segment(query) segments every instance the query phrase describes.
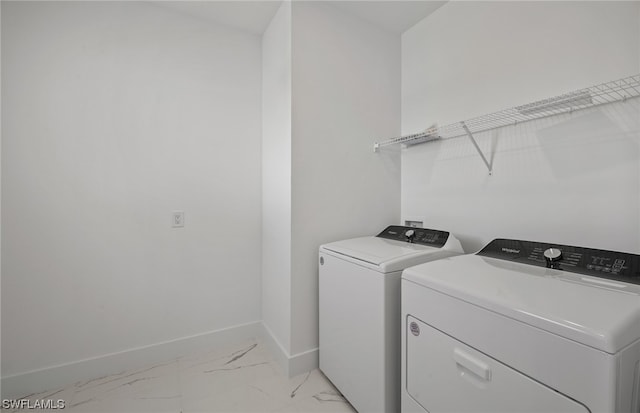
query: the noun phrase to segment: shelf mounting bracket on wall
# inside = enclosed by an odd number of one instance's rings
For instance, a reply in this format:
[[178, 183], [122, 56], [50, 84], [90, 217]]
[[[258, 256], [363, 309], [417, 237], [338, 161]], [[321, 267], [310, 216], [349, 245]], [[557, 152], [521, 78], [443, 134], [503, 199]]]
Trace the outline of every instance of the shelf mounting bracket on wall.
[[462, 127], [473, 144], [478, 153], [487, 167], [490, 175], [492, 174], [492, 166], [487, 160], [472, 134], [466, 125], [464, 121], [461, 121], [460, 123]]

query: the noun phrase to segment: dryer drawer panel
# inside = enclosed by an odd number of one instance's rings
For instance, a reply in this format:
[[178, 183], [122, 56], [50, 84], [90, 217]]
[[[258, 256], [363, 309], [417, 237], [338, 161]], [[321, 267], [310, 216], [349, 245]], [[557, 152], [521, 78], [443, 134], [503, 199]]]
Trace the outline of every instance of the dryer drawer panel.
[[406, 323], [406, 385], [408, 394], [427, 411], [431, 413], [452, 412], [507, 412], [511, 413], [552, 412], [589, 412], [584, 406], [571, 399], [453, 338], [411, 316], [407, 316]]

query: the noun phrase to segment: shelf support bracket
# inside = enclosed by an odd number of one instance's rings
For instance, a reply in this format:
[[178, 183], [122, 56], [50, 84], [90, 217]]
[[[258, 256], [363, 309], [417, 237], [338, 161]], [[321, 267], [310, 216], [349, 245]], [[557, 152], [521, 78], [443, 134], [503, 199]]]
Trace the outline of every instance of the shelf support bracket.
[[459, 123], [461, 124], [461, 125], [464, 130], [469, 138], [488, 169], [489, 173], [489, 175], [492, 175], [492, 168], [477, 143], [472, 134], [466, 125], [464, 121]]

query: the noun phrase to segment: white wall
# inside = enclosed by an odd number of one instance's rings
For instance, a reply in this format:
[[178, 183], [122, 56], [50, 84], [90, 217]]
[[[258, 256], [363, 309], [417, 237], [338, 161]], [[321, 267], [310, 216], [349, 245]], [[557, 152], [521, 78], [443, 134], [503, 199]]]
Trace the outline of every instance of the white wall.
[[[2, 161], [2, 133], [1, 129], [2, 121], [2, 98], [1, 100], [2, 92], [2, 81], [1, 83], [2, 75], [2, 66], [0, 63], [0, 310], [2, 305], [1, 293], [2, 265], [2, 235], [1, 237], [2, 229]], [[2, 8], [0, 5], [0, 55], [1, 57], [2, 45], [2, 35], [1, 30], [2, 12]], [[2, 354], [2, 338], [1, 327], [0, 330], [0, 355]], [[2, 386], [0, 380], [0, 395], [2, 395]], [[2, 363], [0, 356], [0, 373]], [[1, 319], [0, 322], [1, 325]]]
[[[468, 139], [460, 138], [410, 147], [402, 152], [402, 218], [425, 217], [425, 226], [449, 230], [459, 235], [466, 250], [472, 253], [494, 238], [505, 237], [563, 243], [640, 253], [640, 149], [640, 101], [635, 100], [522, 124], [476, 135], [480, 146], [493, 164], [494, 176], [490, 175]], [[434, 122], [443, 125], [623, 77], [640, 73], [639, 2], [450, 2], [402, 35], [402, 133], [406, 134], [422, 130]]]
[[316, 349], [318, 344], [318, 247], [323, 243], [351, 237], [375, 234], [388, 225], [398, 223], [399, 213], [399, 153], [375, 154], [372, 150], [373, 143], [381, 137], [397, 136], [400, 129], [400, 37], [345, 13], [326, 2], [295, 2], [293, 6], [292, 57], [292, 111], [292, 218], [291, 351], [293, 355]]
[[[254, 321], [260, 320], [261, 214], [261, 38], [140, 3], [116, 2], [2, 2], [2, 376], [8, 376]], [[170, 228], [172, 210], [185, 210], [185, 228]]]
[[263, 113], [262, 150], [262, 321], [286, 356], [290, 354], [291, 323], [291, 2], [284, 1], [262, 37], [262, 107]]

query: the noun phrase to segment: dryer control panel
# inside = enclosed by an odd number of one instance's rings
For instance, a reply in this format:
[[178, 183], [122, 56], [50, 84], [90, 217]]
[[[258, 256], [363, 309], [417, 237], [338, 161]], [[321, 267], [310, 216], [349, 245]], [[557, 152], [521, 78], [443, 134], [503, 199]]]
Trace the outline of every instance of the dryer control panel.
[[424, 245], [440, 248], [444, 246], [449, 236], [449, 232], [430, 229], [401, 226], [390, 226], [377, 235], [377, 237], [399, 241]]
[[640, 255], [620, 252], [579, 247], [574, 246], [508, 239], [495, 239], [481, 250], [477, 255], [556, 269], [635, 284], [640, 284]]

